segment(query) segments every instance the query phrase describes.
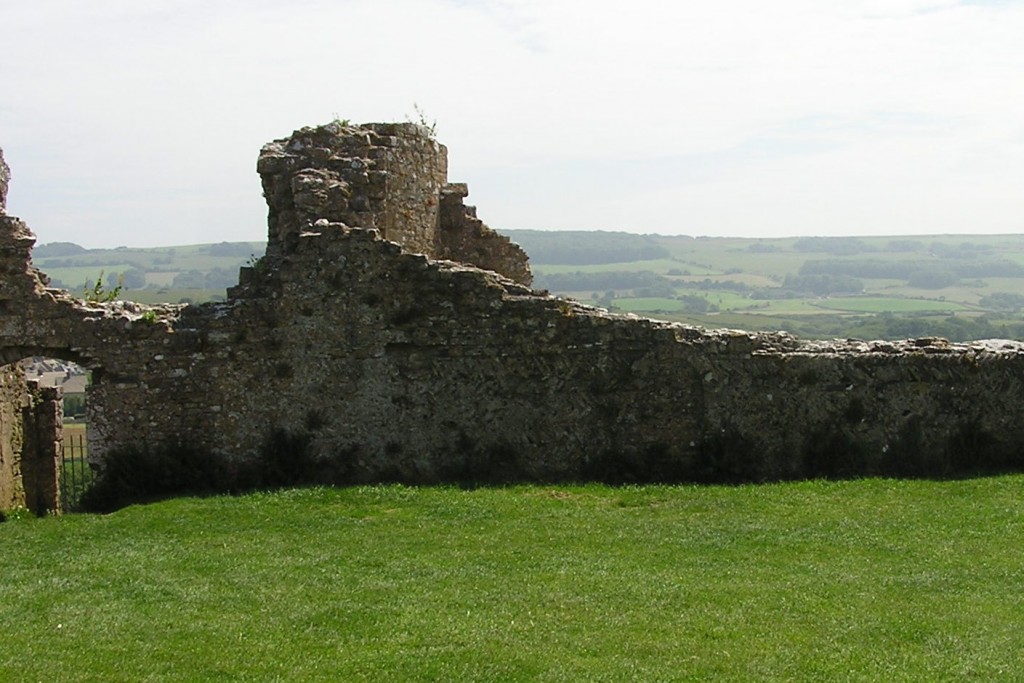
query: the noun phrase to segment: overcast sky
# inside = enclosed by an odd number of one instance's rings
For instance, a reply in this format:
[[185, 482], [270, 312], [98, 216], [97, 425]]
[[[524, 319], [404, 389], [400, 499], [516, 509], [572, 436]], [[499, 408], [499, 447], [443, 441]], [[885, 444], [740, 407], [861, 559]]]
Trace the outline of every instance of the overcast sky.
[[254, 168], [261, 144], [337, 116], [357, 122], [416, 119], [414, 103], [437, 122], [438, 138], [449, 147], [449, 180], [467, 182], [481, 218], [494, 228], [597, 229], [670, 234], [750, 236], [1024, 232], [1024, 0], [632, 0], [626, 3], [580, 0], [6, 0], [0, 4], [0, 142], [13, 173], [7, 211], [26, 220], [41, 242], [72, 241], [88, 246], [142, 246], [265, 239], [265, 208]]

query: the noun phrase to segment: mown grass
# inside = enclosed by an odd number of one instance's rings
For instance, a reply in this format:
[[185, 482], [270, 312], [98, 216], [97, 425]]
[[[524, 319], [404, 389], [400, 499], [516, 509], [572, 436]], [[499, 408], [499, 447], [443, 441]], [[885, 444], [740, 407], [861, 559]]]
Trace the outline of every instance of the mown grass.
[[223, 680], [227, 681], [492, 680], [511, 681], [842, 680], [846, 681], [1021, 680], [1024, 643], [1024, 551], [1016, 541], [1024, 530], [1024, 476], [946, 482], [872, 480], [731, 487], [522, 487], [469, 490], [391, 486], [300, 490], [206, 499], [182, 499], [128, 508], [107, 516], [78, 515], [0, 524], [0, 624], [0, 667], [7, 680], [112, 681]]

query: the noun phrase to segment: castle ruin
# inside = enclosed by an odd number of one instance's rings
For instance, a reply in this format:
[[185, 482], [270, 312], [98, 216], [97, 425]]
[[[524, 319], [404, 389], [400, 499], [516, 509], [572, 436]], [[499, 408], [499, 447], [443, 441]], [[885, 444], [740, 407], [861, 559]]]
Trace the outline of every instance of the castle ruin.
[[[89, 303], [53, 287], [31, 263], [33, 236], [24, 222], [0, 210], [0, 365], [34, 355], [70, 359], [92, 370], [87, 409], [89, 455], [101, 467], [106, 453], [138, 444], [181, 444], [226, 458], [248, 458], [275, 433], [300, 434], [313, 459], [345, 459], [345, 481], [437, 482], [478, 474], [504, 480], [628, 479], [707, 480], [934, 473], [1021, 466], [1024, 427], [1024, 345], [1009, 340], [956, 344], [933, 338], [899, 342], [803, 341], [785, 334], [711, 330], [615, 314], [532, 290], [528, 259], [520, 248], [482, 223], [464, 201], [467, 186], [447, 183], [447, 152], [425, 128], [412, 124], [338, 124], [303, 129], [263, 147], [257, 165], [269, 209], [267, 254], [243, 272], [224, 303], [149, 307], [128, 302]], [[17, 500], [26, 405], [40, 405], [9, 364], [0, 373], [0, 507]], [[8, 173], [0, 163], [0, 200], [6, 197]]]

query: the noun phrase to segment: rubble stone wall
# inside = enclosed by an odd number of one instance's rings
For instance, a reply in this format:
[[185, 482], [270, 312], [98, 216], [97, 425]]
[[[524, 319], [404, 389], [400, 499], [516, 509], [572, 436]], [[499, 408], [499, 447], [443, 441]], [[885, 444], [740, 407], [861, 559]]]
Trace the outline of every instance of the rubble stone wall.
[[472, 264], [497, 271], [527, 285], [531, 280], [526, 253], [476, 220], [474, 208], [462, 206], [461, 198], [468, 194], [467, 186], [447, 184], [447, 149], [433, 138], [429, 130], [417, 124], [368, 124], [356, 127], [338, 121], [324, 126], [297, 130], [291, 136], [264, 145], [257, 165], [269, 207], [270, 236], [267, 254], [274, 258], [293, 249], [298, 236], [319, 219], [378, 230], [381, 237], [401, 244], [410, 252]]
[[61, 509], [60, 484], [60, 470], [62, 458], [63, 432], [62, 391], [56, 387], [42, 387], [30, 382], [28, 403], [23, 411], [24, 443], [22, 462], [22, 476], [26, 507], [36, 514], [59, 513]]
[[525, 251], [507, 237], [489, 228], [476, 216], [476, 207], [464, 205], [463, 200], [469, 194], [465, 183], [450, 183], [441, 191], [437, 258], [469, 263], [481, 268], [498, 272], [521, 284], [532, 285], [532, 276]]
[[59, 471], [62, 449], [62, 397], [59, 389], [51, 387], [39, 387], [36, 383], [27, 381], [19, 366], [8, 365], [0, 367], [0, 511], [26, 508], [37, 514], [60, 511], [60, 488]]
[[4, 159], [2, 149], [0, 149], [0, 215], [4, 214], [6, 210], [6, 201], [10, 176], [10, 170]]
[[20, 372], [16, 366], [1, 366], [0, 371], [0, 511], [9, 510], [25, 505], [24, 488], [21, 473], [24, 438], [22, 415], [22, 407], [27, 391], [24, 374]]
[[268, 252], [221, 304], [151, 307], [128, 303], [90, 304], [47, 286], [45, 277], [31, 266], [32, 235], [19, 219], [0, 216], [0, 362], [42, 354], [75, 360], [94, 371], [87, 404], [90, 456], [98, 459], [115, 447], [180, 443], [236, 458], [251, 457], [275, 432], [300, 436], [312, 456], [343, 470], [346, 480], [401, 479], [419, 482], [474, 477], [554, 480], [568, 478], [769, 479], [812, 475], [929, 474], [973, 465], [1020, 466], [1024, 439], [1024, 344], [1006, 341], [955, 345], [936, 338], [899, 342], [806, 342], [785, 334], [703, 329], [610, 313], [530, 290], [526, 256], [481, 224], [463, 203], [464, 188], [445, 183], [442, 150], [419, 126], [382, 124], [357, 128], [333, 125], [300, 131], [263, 148], [258, 165], [269, 207]]

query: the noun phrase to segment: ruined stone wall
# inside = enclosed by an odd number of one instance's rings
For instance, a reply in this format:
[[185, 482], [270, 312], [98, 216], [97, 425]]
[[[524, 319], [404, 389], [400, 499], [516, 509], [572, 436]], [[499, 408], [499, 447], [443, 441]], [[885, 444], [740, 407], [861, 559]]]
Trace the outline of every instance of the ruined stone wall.
[[51, 387], [42, 388], [33, 382], [27, 382], [23, 373], [16, 365], [0, 366], [0, 511], [24, 507], [38, 514], [60, 511], [59, 471], [62, 448], [62, 397], [59, 389]]
[[429, 130], [415, 124], [366, 124], [358, 127], [337, 122], [323, 126], [296, 130], [291, 136], [269, 143], [262, 149], [257, 166], [269, 207], [268, 255], [275, 258], [292, 250], [299, 235], [319, 220], [377, 229], [383, 238], [399, 243], [408, 251], [470, 264], [497, 271], [526, 285], [532, 281], [525, 252], [481, 224], [472, 207], [463, 207], [460, 199], [468, 194], [464, 184], [450, 187], [447, 183], [447, 149], [435, 140]]
[[498, 272], [521, 284], [530, 285], [533, 279], [525, 252], [507, 237], [491, 229], [476, 217], [476, 207], [463, 205], [463, 200], [468, 194], [468, 187], [463, 183], [450, 183], [441, 192], [437, 257], [458, 262], [468, 263], [481, 268]]
[[[162, 410], [152, 399], [165, 383], [176, 383], [182, 387], [188, 386], [188, 380], [181, 382], [178, 373], [186, 373], [192, 358], [179, 352], [181, 348], [193, 348], [195, 334], [188, 329], [173, 329], [181, 306], [148, 307], [128, 302], [92, 303], [81, 301], [65, 291], [48, 287], [48, 278], [32, 266], [31, 253], [34, 237], [23, 222], [15, 217], [0, 215], [0, 364], [7, 365], [27, 357], [40, 355], [74, 361], [93, 371], [93, 385], [87, 391], [88, 438], [98, 458], [111, 443], [120, 444], [146, 437], [143, 432], [131, 431], [139, 424], [162, 428], [168, 425], [159, 419]], [[162, 352], [169, 352], [168, 371], [161, 373], [162, 365], [153, 358], [162, 357]], [[156, 362], [157, 370], [149, 369]]]
[[[417, 127], [309, 128], [265, 147], [258, 162], [270, 211], [267, 253], [222, 303], [184, 307], [86, 303], [51, 288], [30, 263], [32, 236], [18, 219], [0, 216], [0, 361], [42, 354], [77, 360], [94, 371], [87, 404], [91, 458], [121, 446], [182, 444], [235, 458], [251, 457], [276, 433], [296, 435], [313, 457], [353, 481], [387, 478], [426, 481], [466, 478], [766, 479], [808, 475], [935, 473], [978, 466], [1024, 466], [1024, 345], [1012, 341], [954, 345], [936, 339], [897, 343], [803, 342], [787, 335], [713, 331], [609, 313], [529, 290], [527, 261], [481, 225], [462, 203], [463, 188], [446, 185], [431, 164], [423, 174], [399, 161], [430, 153], [432, 142]], [[472, 239], [444, 241], [447, 228], [454, 234], [475, 232], [489, 247], [473, 256]], [[410, 179], [392, 203], [389, 188], [396, 173]], [[481, 268], [432, 257], [465, 254]], [[395, 207], [416, 208], [408, 224]], [[393, 165], [368, 163], [391, 152]], [[434, 228], [435, 251], [422, 247]], [[400, 140], [412, 136], [408, 158]], [[382, 229], [409, 242], [384, 239]], [[424, 193], [412, 191], [422, 176]]]
[[700, 330], [680, 325], [609, 315], [602, 311], [541, 295], [492, 273], [411, 255], [369, 231], [324, 224], [320, 232], [306, 232], [275, 276], [281, 281], [276, 296], [241, 299], [235, 305], [239, 319], [266, 322], [248, 326], [248, 337], [209, 351], [223, 357], [232, 351], [253, 361], [227, 382], [216, 433], [233, 439], [227, 450], [246, 452], [259, 447], [253, 422], [309, 435], [318, 454], [348, 453], [359, 478], [389, 477], [433, 481], [467, 469], [503, 467], [527, 478], [550, 479], [663, 466], [682, 478], [714, 478], [748, 471], [754, 479], [799, 476], [810, 470], [824, 474], [923, 471], [949, 458], [978, 457], [994, 464], [1017, 457], [1023, 424], [1024, 350], [1019, 343], [952, 345], [936, 340], [899, 344], [807, 343], [785, 335]]
[[61, 508], [60, 487], [60, 470], [62, 457], [63, 429], [62, 391], [55, 387], [42, 387], [30, 382], [28, 401], [23, 411], [24, 443], [22, 462], [22, 477], [26, 507], [36, 514], [59, 513]]
[[[309, 434], [316, 454], [351, 453], [351, 465], [361, 479], [387, 475], [426, 480], [444, 479], [454, 456], [489, 458], [496, 453], [516, 453], [516, 462], [507, 464], [535, 477], [563, 476], [578, 468], [590, 452], [639, 447], [671, 428], [693, 432], [695, 374], [685, 367], [666, 391], [652, 391], [649, 384], [666, 371], [655, 363], [635, 364], [652, 352], [670, 362], [672, 353], [681, 351], [672, 331], [657, 323], [617, 320], [597, 311], [541, 295], [491, 272], [434, 261], [404, 251], [370, 231], [324, 223], [319, 232], [305, 232], [287, 261], [274, 274], [281, 286], [274, 294], [239, 298], [233, 313], [249, 322], [245, 339], [217, 334], [225, 343], [207, 348], [209, 354], [223, 357], [232, 351], [249, 362], [220, 386], [226, 391], [214, 433], [233, 440], [228, 450], [251, 453], [263, 437], [252, 424]], [[621, 403], [646, 413], [658, 426], [617, 418]], [[671, 343], [661, 354], [657, 339]]]
[[9, 510], [25, 505], [24, 487], [22, 481], [21, 470], [24, 441], [22, 418], [22, 405], [28, 393], [24, 375], [15, 365], [0, 366], [0, 511]]
[[10, 176], [10, 170], [4, 159], [2, 147], [0, 150], [0, 215], [4, 214], [6, 210], [6, 201]]
[[[24, 440], [22, 426], [21, 414], [22, 402], [27, 393], [24, 374], [17, 366], [0, 364], [0, 511], [13, 509], [24, 505], [24, 491], [21, 476], [21, 460]], [[4, 160], [2, 148], [0, 151], [0, 217], [4, 216], [10, 175], [9, 168]], [[6, 279], [9, 274], [7, 267], [0, 271], [0, 295], [4, 291]], [[0, 314], [5, 313], [4, 309], [0, 308]]]
[[300, 233], [316, 220], [323, 218], [348, 224], [376, 228], [387, 238], [403, 243], [409, 250], [432, 254], [436, 235], [438, 195], [445, 181], [447, 166], [446, 149], [414, 124], [380, 124], [358, 127], [337, 122], [320, 127], [299, 129], [289, 137], [265, 144], [257, 164], [270, 210], [270, 245], [287, 251]]

